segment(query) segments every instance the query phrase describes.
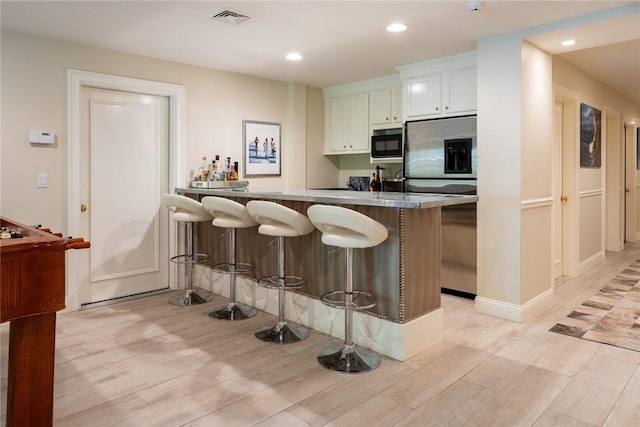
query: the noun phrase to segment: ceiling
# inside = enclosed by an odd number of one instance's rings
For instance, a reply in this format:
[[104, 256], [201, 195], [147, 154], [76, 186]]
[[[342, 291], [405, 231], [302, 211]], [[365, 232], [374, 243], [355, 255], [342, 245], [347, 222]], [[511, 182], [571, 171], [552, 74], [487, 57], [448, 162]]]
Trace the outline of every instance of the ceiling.
[[[527, 39], [551, 53], [560, 55], [608, 85], [640, 103], [640, 1], [494, 1], [474, 2], [480, 10], [470, 11], [465, 1], [107, 1], [19, 1], [1, 0], [0, 4], [1, 28], [152, 57], [279, 80], [300, 82], [321, 88], [339, 84], [394, 74], [395, 66], [476, 49], [476, 40], [493, 35], [540, 27], [545, 30], [531, 30]], [[227, 9], [248, 16], [249, 20], [235, 25], [214, 20], [211, 16]], [[573, 37], [579, 41], [573, 51], [557, 47], [561, 37]], [[387, 33], [385, 26], [399, 20], [409, 27], [404, 33]], [[572, 30], [559, 30], [556, 22], [576, 18]], [[623, 16], [605, 11], [637, 7], [636, 14]], [[304, 58], [298, 62], [287, 61], [283, 57], [291, 51], [298, 51]], [[590, 18], [590, 14], [609, 14], [611, 18], [602, 23]]]

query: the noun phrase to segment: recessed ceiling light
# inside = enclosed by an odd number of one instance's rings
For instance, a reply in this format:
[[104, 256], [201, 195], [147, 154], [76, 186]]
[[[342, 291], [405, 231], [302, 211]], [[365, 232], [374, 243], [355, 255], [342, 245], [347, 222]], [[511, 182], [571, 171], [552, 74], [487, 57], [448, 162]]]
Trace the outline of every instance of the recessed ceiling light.
[[576, 44], [576, 40], [570, 39], [572, 40], [566, 40], [561, 42], [562, 46], [572, 46]]
[[407, 26], [401, 23], [396, 23], [389, 25], [386, 29], [387, 31], [392, 32], [401, 32], [406, 30], [407, 28]]
[[293, 52], [286, 55], [286, 59], [289, 60], [294, 61], [298, 61], [302, 59], [302, 57], [299, 53]]

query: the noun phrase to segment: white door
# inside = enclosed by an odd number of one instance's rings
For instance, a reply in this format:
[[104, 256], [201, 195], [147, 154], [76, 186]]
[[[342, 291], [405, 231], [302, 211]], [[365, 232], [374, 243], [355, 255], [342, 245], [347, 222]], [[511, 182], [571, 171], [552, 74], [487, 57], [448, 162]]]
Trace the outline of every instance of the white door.
[[556, 101], [554, 109], [554, 129], [555, 133], [553, 154], [552, 157], [552, 169], [553, 173], [552, 186], [552, 194], [553, 202], [552, 206], [553, 218], [553, 245], [552, 256], [554, 280], [563, 275], [563, 270], [562, 258], [563, 252], [563, 202], [561, 198], [563, 195], [563, 104]]
[[91, 242], [91, 249], [84, 252], [80, 265], [80, 304], [88, 304], [168, 288], [169, 284], [168, 249], [168, 212], [160, 207], [160, 194], [168, 192], [169, 174], [169, 102], [167, 97], [141, 94], [83, 86], [80, 95], [80, 199], [82, 204], [80, 220], [82, 236]]

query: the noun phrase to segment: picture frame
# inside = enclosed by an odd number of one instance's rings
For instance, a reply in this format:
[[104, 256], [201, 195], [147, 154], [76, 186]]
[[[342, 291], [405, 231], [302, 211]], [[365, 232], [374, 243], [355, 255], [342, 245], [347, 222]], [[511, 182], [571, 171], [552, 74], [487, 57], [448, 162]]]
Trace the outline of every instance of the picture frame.
[[282, 162], [281, 123], [250, 120], [243, 120], [243, 155], [244, 177], [272, 177], [281, 176]]
[[580, 107], [580, 168], [601, 168], [601, 111], [582, 102]]

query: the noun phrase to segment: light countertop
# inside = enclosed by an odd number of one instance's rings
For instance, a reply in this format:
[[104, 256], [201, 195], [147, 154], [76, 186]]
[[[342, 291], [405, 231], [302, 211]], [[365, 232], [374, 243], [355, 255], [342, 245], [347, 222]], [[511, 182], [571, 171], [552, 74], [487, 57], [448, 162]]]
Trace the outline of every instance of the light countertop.
[[422, 209], [471, 203], [478, 202], [478, 195], [462, 195], [427, 193], [372, 192], [360, 191], [328, 190], [299, 190], [283, 191], [253, 190], [245, 188], [229, 188], [225, 189], [213, 188], [176, 188], [176, 194], [193, 194], [226, 197], [239, 197], [251, 199], [300, 201], [316, 203], [326, 203], [346, 205], [358, 205], [397, 208]]

